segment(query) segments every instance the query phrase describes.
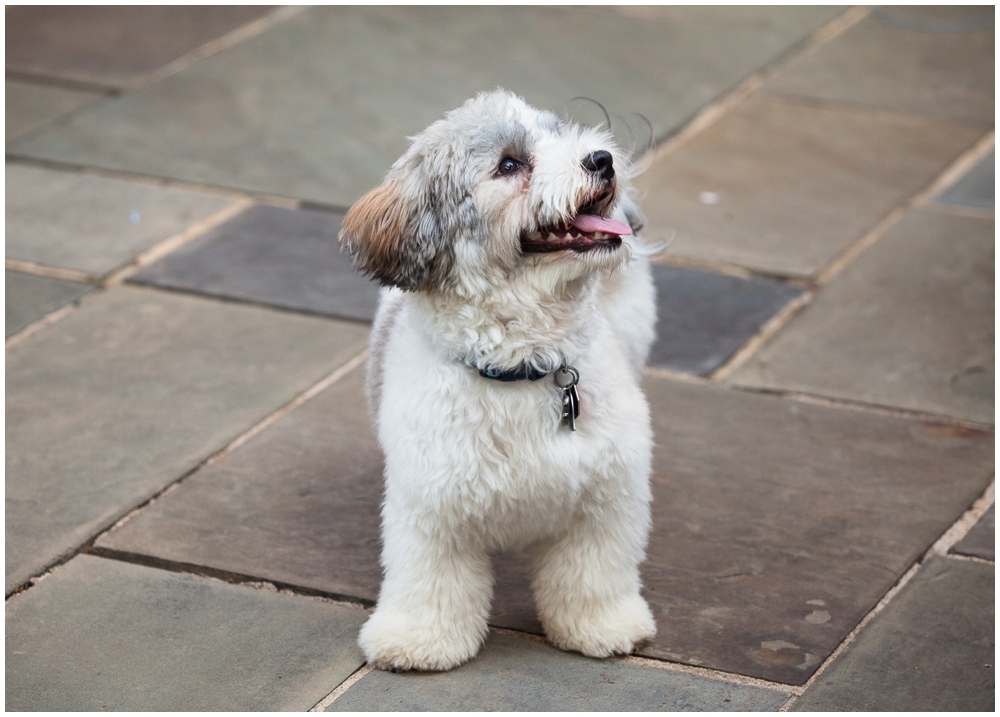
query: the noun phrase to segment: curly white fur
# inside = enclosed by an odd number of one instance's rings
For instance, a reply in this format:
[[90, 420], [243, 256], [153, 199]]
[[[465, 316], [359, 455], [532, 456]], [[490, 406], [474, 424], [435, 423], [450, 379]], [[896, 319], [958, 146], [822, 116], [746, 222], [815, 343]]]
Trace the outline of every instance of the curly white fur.
[[[640, 594], [639, 570], [649, 531], [651, 432], [648, 408], [638, 382], [652, 338], [655, 312], [650, 271], [642, 251], [630, 251], [631, 236], [619, 247], [537, 253], [522, 252], [521, 237], [540, 228], [570, 221], [596, 192], [593, 174], [580, 165], [584, 157], [602, 149], [613, 154], [617, 186], [602, 214], [639, 226], [642, 217], [627, 195], [627, 164], [606, 133], [568, 124], [503, 90], [481, 94], [418, 135], [381, 186], [359, 201], [348, 214], [341, 237], [361, 269], [389, 287], [384, 291], [373, 333], [369, 367], [369, 399], [386, 465], [382, 563], [386, 574], [375, 611], [360, 633], [360, 644], [369, 662], [385, 669], [446, 670], [472, 659], [485, 639], [493, 586], [490, 553], [534, 544], [539, 556], [532, 588], [547, 637], [557, 647], [599, 657], [630, 652], [638, 642], [655, 634], [654, 618]], [[550, 371], [567, 361], [579, 370], [582, 411], [574, 433], [560, 423], [561, 394], [550, 378], [505, 383], [482, 378], [471, 365], [508, 369], [523, 364]], [[495, 169], [506, 155], [524, 161], [522, 170], [502, 177]]]

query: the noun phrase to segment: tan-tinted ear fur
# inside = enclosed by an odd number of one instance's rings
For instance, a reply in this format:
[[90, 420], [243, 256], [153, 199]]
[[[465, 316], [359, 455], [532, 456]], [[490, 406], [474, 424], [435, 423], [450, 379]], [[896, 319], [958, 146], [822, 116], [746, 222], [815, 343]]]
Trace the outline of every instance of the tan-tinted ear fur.
[[427, 288], [438, 278], [443, 260], [439, 236], [434, 236], [433, 226], [421, 226], [421, 208], [419, 199], [409, 197], [398, 180], [389, 178], [385, 183], [370, 191], [353, 204], [345, 217], [339, 236], [340, 242], [349, 252], [358, 271], [376, 280], [384, 286], [395, 286], [405, 290], [416, 291]]

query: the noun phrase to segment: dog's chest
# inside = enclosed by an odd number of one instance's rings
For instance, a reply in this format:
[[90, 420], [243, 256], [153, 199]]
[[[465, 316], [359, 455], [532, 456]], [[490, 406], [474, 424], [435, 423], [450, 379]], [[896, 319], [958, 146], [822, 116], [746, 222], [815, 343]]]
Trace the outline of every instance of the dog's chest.
[[397, 346], [387, 354], [379, 423], [380, 442], [386, 454], [390, 492], [432, 511], [461, 513], [467, 522], [490, 526], [505, 525], [521, 534], [543, 532], [569, 519], [584, 499], [612, 484], [624, 481], [648, 453], [648, 415], [640, 392], [627, 376], [604, 376], [595, 361], [580, 362], [581, 411], [575, 432], [561, 422], [563, 392], [551, 377], [507, 383], [487, 379], [463, 364], [435, 361], [415, 347]]

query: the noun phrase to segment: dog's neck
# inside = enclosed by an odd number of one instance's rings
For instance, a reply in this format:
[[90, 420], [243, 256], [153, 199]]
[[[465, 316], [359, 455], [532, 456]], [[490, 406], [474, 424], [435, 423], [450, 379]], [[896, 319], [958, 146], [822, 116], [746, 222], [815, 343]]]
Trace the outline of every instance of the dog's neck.
[[432, 342], [447, 358], [477, 366], [506, 370], [525, 365], [544, 372], [553, 371], [567, 361], [573, 361], [582, 353], [591, 339], [593, 321], [588, 321], [599, 309], [596, 298], [598, 276], [594, 274], [570, 281], [546, 284], [515, 278], [507, 284], [471, 298], [451, 293], [420, 293], [416, 302], [418, 314]]

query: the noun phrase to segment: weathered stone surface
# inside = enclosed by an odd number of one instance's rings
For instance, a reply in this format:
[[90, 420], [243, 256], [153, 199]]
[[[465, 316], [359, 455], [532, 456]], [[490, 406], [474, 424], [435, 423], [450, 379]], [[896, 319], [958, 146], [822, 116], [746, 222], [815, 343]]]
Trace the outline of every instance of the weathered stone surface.
[[671, 266], [652, 266], [657, 290], [657, 338], [651, 349], [648, 364], [706, 376], [724, 363], [735, 351], [760, 330], [763, 324], [789, 302], [802, 293], [802, 288], [756, 278], [747, 279], [710, 272]]
[[[828, 43], [801, 57], [777, 74], [765, 87], [771, 90], [832, 101], [844, 102], [900, 112], [945, 117], [991, 127], [994, 120], [994, 51], [993, 6], [982, 6], [978, 8], [929, 9], [887, 8], [881, 9]], [[943, 29], [942, 21], [965, 22], [968, 27], [980, 26], [979, 30], [960, 32], [934, 32], [935, 27]]]
[[[659, 633], [642, 654], [793, 684], [802, 684], [901, 575], [986, 487], [992, 474], [992, 434], [850, 410], [831, 408], [720, 388], [647, 378], [645, 385], [652, 409], [655, 434], [653, 528], [642, 573], [647, 597], [657, 617]], [[499, 560], [493, 623], [530, 632], [541, 629], [530, 604], [530, 551]]]
[[995, 205], [995, 150], [978, 162], [965, 176], [938, 198], [938, 201], [946, 204], [993, 210]]
[[359, 325], [122, 286], [93, 299], [58, 322], [7, 349], [6, 365], [6, 586], [9, 591], [71, 551], [337, 367], [365, 347], [367, 330]]
[[930, 559], [892, 601], [870, 622], [792, 707], [800, 711], [954, 711], [995, 711], [995, 566], [935, 556]]
[[[655, 462], [654, 531], [643, 576], [660, 623], [660, 634], [645, 654], [792, 683], [802, 683], [903, 571], [982, 492], [992, 473], [991, 435], [948, 426], [805, 404], [731, 390], [648, 379], [658, 447]], [[363, 412], [360, 369], [277, 422], [247, 444], [197, 474], [98, 543], [98, 549], [135, 553], [373, 600], [378, 588], [378, 509], [381, 493], [381, 462]], [[538, 632], [530, 590], [530, 557], [522, 554], [499, 556], [492, 624]]]
[[613, 660], [597, 660], [559, 651], [528, 639], [492, 632], [481, 654], [468, 664], [447, 673], [389, 673], [376, 670], [367, 675], [330, 706], [327, 711], [610, 711], [774, 711], [786, 702], [790, 695], [780, 691], [730, 683], [688, 674]]
[[767, 273], [811, 277], [861, 237], [897, 205], [932, 181], [952, 160], [982, 136], [982, 128], [935, 119], [872, 112], [854, 107], [830, 106], [762, 93], [749, 98], [733, 111], [671, 153], [658, 158], [635, 183], [644, 193], [642, 207], [649, 220], [645, 236], [664, 239], [677, 231], [671, 253], [706, 260], [728, 262]]
[[966, 555], [982, 558], [988, 560], [995, 561], [995, 505], [988, 510], [967, 535], [952, 548], [951, 552]]
[[309, 710], [364, 662], [355, 637], [367, 614], [358, 608], [217, 581], [80, 555], [6, 606], [6, 709], [13, 711], [125, 711]]
[[375, 601], [381, 579], [379, 560], [379, 509], [382, 493], [382, 459], [368, 420], [363, 392], [364, 369], [359, 367], [328, 389], [285, 416], [249, 442], [188, 478], [183, 484], [97, 543], [97, 547], [218, 569]]
[[91, 285], [71, 281], [7, 270], [5, 274], [5, 336], [9, 337], [37, 320], [63, 306], [72, 302], [93, 289]]
[[371, 321], [374, 317], [379, 292], [378, 285], [355, 272], [349, 256], [341, 251], [337, 237], [343, 216], [319, 211], [295, 210], [259, 205], [249, 209], [199, 239], [131, 277], [129, 281], [186, 290], [348, 318]]
[[76, 270], [97, 276], [104, 275], [134, 259], [142, 251], [233, 204], [230, 199], [115, 179], [60, 172], [28, 166], [8, 165], [6, 187], [6, 257], [44, 265]]
[[[841, 10], [817, 7], [749, 8], [732, 12], [699, 8], [639, 8], [475, 7], [325, 7], [308, 10], [247, 41], [190, 66], [178, 74], [72, 119], [69, 126], [13, 148], [18, 153], [311, 200], [345, 208], [380, 180], [412, 136], [473, 95], [500, 84], [524, 96], [529, 102], [557, 111], [582, 95], [602, 102], [614, 115], [624, 143], [645, 148], [649, 130], [633, 113], [643, 113], [659, 137], [680, 125], [696, 110], [812, 32]], [[605, 42], [579, 42], [598, 27]], [[604, 115], [585, 103], [589, 119]]]
[[994, 421], [994, 221], [920, 209], [907, 215], [820, 293], [817, 299], [730, 379], [736, 384], [807, 392], [934, 413], [986, 423]]
[[99, 93], [10, 80], [5, 80], [5, 141], [9, 142], [64, 116], [101, 97]]
[[648, 597], [658, 618], [659, 635], [642, 653], [800, 685], [906, 570], [988, 485], [993, 469], [993, 433], [848, 409], [840, 409], [719, 388], [648, 378], [645, 384], [652, 410], [657, 446], [654, 458], [654, 526], [643, 574]]
[[230, 31], [267, 13], [271, 9], [264, 6], [48, 6], [12, 6], [6, 10], [6, 69], [26, 74], [100, 83], [109, 86], [118, 86], [133, 80]]

